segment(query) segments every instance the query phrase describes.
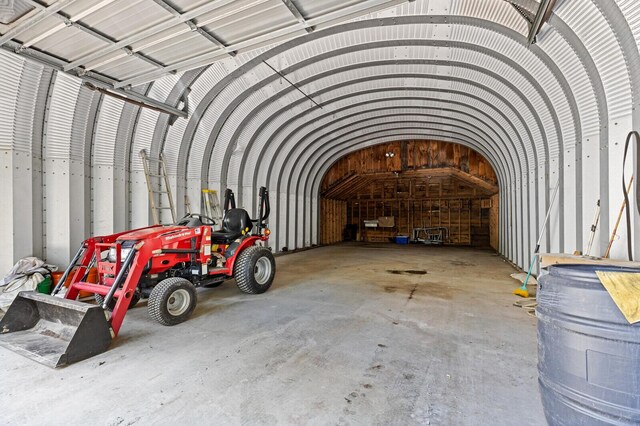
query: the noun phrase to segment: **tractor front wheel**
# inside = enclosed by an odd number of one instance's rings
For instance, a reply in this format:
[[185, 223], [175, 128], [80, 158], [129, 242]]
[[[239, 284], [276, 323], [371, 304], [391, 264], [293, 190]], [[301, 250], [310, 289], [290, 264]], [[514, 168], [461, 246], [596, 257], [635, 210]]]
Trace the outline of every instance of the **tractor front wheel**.
[[152, 290], [148, 300], [148, 310], [150, 317], [162, 324], [168, 326], [176, 325], [185, 321], [189, 318], [195, 308], [197, 301], [196, 289], [192, 283], [184, 278], [173, 277], [160, 281]]
[[263, 293], [269, 289], [273, 281], [276, 270], [275, 260], [270, 250], [264, 247], [257, 246], [253, 246], [247, 248], [240, 253], [234, 265], [234, 278], [239, 289], [246, 293], [253, 294], [259, 294]]

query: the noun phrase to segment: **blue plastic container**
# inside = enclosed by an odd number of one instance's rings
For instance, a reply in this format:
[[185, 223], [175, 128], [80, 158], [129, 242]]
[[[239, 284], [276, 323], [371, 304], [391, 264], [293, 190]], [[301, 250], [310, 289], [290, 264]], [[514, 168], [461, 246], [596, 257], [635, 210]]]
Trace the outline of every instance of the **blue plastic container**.
[[409, 242], [409, 238], [408, 236], [404, 236], [400, 235], [395, 237], [395, 243], [398, 244], [408, 244]]
[[640, 273], [639, 269], [592, 265], [557, 265], [550, 267], [549, 273], [540, 279], [537, 292], [538, 344], [538, 363], [540, 391], [547, 421], [550, 426], [599, 425], [640, 425], [640, 323], [629, 324], [597, 277], [595, 270]]

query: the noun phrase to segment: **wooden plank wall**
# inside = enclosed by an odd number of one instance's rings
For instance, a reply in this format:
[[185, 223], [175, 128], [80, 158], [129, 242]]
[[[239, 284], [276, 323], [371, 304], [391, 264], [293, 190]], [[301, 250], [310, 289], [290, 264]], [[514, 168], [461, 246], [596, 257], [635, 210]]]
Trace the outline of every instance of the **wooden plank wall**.
[[[489, 208], [488, 201], [497, 189], [497, 176], [485, 157], [462, 145], [435, 141], [402, 141], [378, 145], [354, 152], [336, 162], [323, 178], [322, 188], [329, 195], [338, 186], [354, 186], [354, 193], [340, 200], [322, 198], [321, 206], [321, 244], [331, 244], [343, 240], [346, 227], [351, 231], [358, 229], [355, 238], [360, 241], [386, 241], [389, 237], [397, 235], [412, 235], [413, 228], [443, 226], [449, 228], [449, 244], [497, 247], [498, 237], [497, 216], [492, 216], [497, 210], [497, 196], [493, 197], [494, 208]], [[396, 225], [392, 228], [382, 228], [375, 231], [364, 229], [364, 220], [375, 220], [382, 216], [394, 216]], [[452, 172], [445, 176], [413, 176], [411, 170], [440, 169], [460, 169], [467, 177], [461, 177]], [[362, 180], [363, 185], [355, 184]]]
[[[453, 167], [497, 185], [497, 177], [492, 167], [482, 155], [462, 145], [437, 141], [401, 141], [378, 145], [354, 152], [338, 160], [325, 175], [322, 186], [323, 190], [353, 172], [360, 174], [376, 172], [390, 172], [428, 168]], [[385, 153], [393, 153], [394, 157], [386, 157]]]
[[321, 244], [332, 244], [343, 241], [344, 230], [347, 224], [347, 202], [342, 200], [323, 199], [321, 201], [321, 215], [322, 219], [321, 224], [321, 236], [320, 240]]
[[490, 246], [497, 251], [499, 251], [499, 196], [500, 195], [496, 194], [491, 197], [490, 220]]
[[[357, 239], [362, 241], [379, 242], [386, 241], [389, 237], [397, 235], [405, 235], [412, 236], [413, 228], [436, 227], [447, 227], [449, 231], [449, 240], [445, 243], [459, 245], [489, 246], [489, 214], [488, 209], [482, 209], [482, 199], [452, 199], [440, 200], [436, 199], [416, 200], [398, 199], [384, 202], [363, 200], [355, 200], [347, 202], [347, 223], [358, 227]], [[393, 216], [395, 223], [394, 228], [381, 228], [377, 230], [368, 229], [364, 227], [364, 220], [376, 220], [382, 216]]]

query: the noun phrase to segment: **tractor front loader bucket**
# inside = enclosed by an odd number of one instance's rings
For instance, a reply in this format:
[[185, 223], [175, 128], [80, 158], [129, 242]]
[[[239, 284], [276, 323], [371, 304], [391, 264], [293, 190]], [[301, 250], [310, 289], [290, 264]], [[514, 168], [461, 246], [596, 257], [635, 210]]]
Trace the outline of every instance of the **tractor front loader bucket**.
[[22, 355], [51, 367], [57, 367], [70, 364], [90, 357], [106, 351], [110, 345], [112, 338], [110, 327], [102, 307], [34, 292], [25, 292], [19, 293], [0, 322], [0, 345], [8, 348]]

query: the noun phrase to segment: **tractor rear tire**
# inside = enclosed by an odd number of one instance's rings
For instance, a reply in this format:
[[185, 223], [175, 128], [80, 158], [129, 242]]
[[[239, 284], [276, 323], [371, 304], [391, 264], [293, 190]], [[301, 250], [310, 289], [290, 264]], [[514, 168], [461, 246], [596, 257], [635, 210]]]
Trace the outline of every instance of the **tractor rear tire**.
[[253, 294], [260, 294], [266, 292], [271, 286], [275, 276], [276, 268], [275, 260], [270, 250], [265, 247], [257, 246], [253, 246], [245, 249], [239, 254], [234, 265], [234, 276], [237, 285], [240, 290], [246, 293]]
[[151, 318], [163, 325], [167, 326], [171, 326], [179, 324], [187, 320], [190, 316], [195, 308], [197, 302], [197, 298], [195, 286], [185, 278], [173, 277], [162, 280], [152, 290], [148, 300], [148, 312]]
[[[132, 296], [129, 304], [128, 309], [132, 308], [138, 303], [142, 296], [140, 292], [136, 290]], [[94, 298], [97, 304], [101, 306], [103, 303], [105, 296], [95, 293]], [[112, 298], [107, 308], [108, 311], [112, 311], [115, 307], [117, 300], [116, 298]]]

